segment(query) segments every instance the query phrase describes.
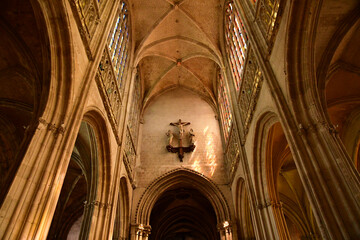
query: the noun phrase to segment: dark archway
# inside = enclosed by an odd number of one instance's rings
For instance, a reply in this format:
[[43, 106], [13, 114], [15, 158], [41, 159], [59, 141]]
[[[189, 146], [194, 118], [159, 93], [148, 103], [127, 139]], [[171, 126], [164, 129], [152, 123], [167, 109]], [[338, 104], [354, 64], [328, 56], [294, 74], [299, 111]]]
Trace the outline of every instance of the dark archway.
[[188, 185], [184, 184], [170, 189], [163, 193], [156, 202], [151, 212], [150, 223], [152, 230], [149, 239], [158, 240], [178, 240], [193, 239], [206, 240], [219, 239], [219, 235], [217, 232], [217, 224], [215, 212], [210, 202], [202, 193]]

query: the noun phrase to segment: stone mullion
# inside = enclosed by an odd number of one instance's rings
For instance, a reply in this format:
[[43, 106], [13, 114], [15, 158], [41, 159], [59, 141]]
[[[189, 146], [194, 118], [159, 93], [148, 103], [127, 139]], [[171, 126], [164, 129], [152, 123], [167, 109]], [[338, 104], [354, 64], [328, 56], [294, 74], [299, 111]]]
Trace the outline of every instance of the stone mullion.
[[[125, 35], [124, 38], [125, 38], [123, 42], [124, 43], [121, 49], [120, 50], [121, 52], [120, 61], [117, 62], [117, 64], [116, 68], [118, 68], [118, 72], [116, 78], [119, 83], [122, 83], [126, 64], [128, 54], [127, 49], [128, 51], [128, 37], [127, 39]], [[124, 58], [123, 60], [125, 52], [126, 54], [125, 60]], [[127, 32], [124, 32], [124, 36], [125, 34]]]
[[122, 66], [120, 64], [128, 41], [127, 40], [124, 36], [124, 34], [125, 36], [124, 31], [120, 37], [123, 38], [116, 54], [116, 60], [114, 60], [114, 68], [118, 70], [116, 78], [118, 79], [119, 73], [120, 75], [121, 68]]
[[[235, 42], [236, 41], [231, 41], [231, 43], [229, 43], [229, 46], [232, 54], [231, 55], [232, 62], [238, 74], [234, 76], [237, 80], [236, 84], [240, 91], [241, 82], [242, 78], [241, 74], [242, 75], [241, 67], [242, 65], [240, 61], [240, 59], [237, 53], [236, 49], [237, 45]], [[231, 33], [230, 31], [231, 38], [232, 40], [234, 34], [233, 30]]]
[[[117, 14], [115, 19], [114, 20], [114, 21], [111, 25], [111, 29], [110, 27], [108, 37], [106, 43], [106, 44], [109, 50], [109, 52], [112, 47], [115, 41], [114, 38], [115, 40], [115, 36], [117, 33], [117, 31], [114, 32], [115, 27], [117, 30], [120, 23], [120, 19], [118, 15], [119, 14]], [[115, 20], [116, 19], [116, 22]]]
[[[119, 67], [118, 66], [119, 59], [121, 59], [121, 55], [123, 54], [123, 49], [125, 44], [126, 46], [125, 30], [124, 32], [125, 28], [124, 26], [127, 24], [127, 17], [122, 23], [119, 29], [119, 39], [123, 38], [123, 39], [118, 41], [120, 41], [120, 46], [117, 45], [117, 48], [113, 51], [115, 51], [114, 59], [111, 61], [113, 61], [113, 65], [115, 70], [118, 71]], [[120, 34], [120, 30], [121, 28], [122, 32]], [[118, 76], [118, 73], [117, 74]]]
[[235, 24], [228, 19], [226, 23], [229, 26], [226, 26], [226, 29], [228, 29], [228, 31], [226, 34], [226, 42], [228, 47], [227, 51], [229, 51], [229, 47], [230, 49], [229, 55], [231, 56], [230, 62], [231, 60], [231, 64], [233, 67], [233, 72], [234, 70], [235, 69], [238, 74], [238, 75], [234, 72], [234, 76], [240, 84], [241, 79], [240, 76], [240, 69], [237, 67], [242, 65], [235, 59], [234, 60], [234, 56], [237, 56], [236, 49], [235, 51], [236, 45], [233, 40], [232, 40], [234, 36], [233, 35], [235, 34], [232, 26]]
[[[236, 63], [236, 59], [234, 59], [235, 54], [236, 55], [233, 48], [229, 46], [230, 48], [231, 53], [230, 54], [230, 61], [232, 68], [233, 78], [236, 80], [235, 83], [237, 91], [241, 90], [240, 89], [241, 81], [240, 73], [240, 69], [239, 69], [237, 64]], [[232, 53], [234, 54], [231, 54]], [[239, 74], [236, 74], [237, 73]]]
[[[117, 16], [116, 21], [114, 28], [117, 26], [114, 37], [110, 36], [110, 43], [112, 40], [112, 42], [111, 46], [108, 46], [109, 48], [110, 55], [110, 59], [113, 63], [113, 58], [114, 52], [115, 52], [117, 48], [118, 40], [120, 37], [120, 33], [121, 25], [123, 21], [123, 20], [120, 16], [120, 12]], [[118, 23], [117, 20], [119, 19], [120, 19]], [[112, 30], [114, 30], [113, 28]]]
[[[239, 66], [243, 66], [245, 62], [243, 58], [244, 57], [245, 59], [245, 56], [242, 56], [241, 46], [241, 42], [237, 36], [234, 29], [234, 27], [235, 23], [235, 18], [233, 23], [231, 23], [230, 33], [232, 37], [231, 41], [233, 44], [234, 48], [233, 50], [238, 59], [237, 61], [239, 65]], [[239, 76], [241, 76], [241, 72], [239, 72]], [[239, 51], [236, 51], [237, 50]]]
[[[125, 61], [122, 68], [121, 83], [122, 85], [127, 83], [125, 82], [128, 77], [128, 75], [130, 71], [130, 67], [129, 65], [131, 64], [125, 64], [128, 63], [129, 59], [129, 53], [130, 55], [129, 51], [126, 56], [124, 61]], [[121, 93], [123, 96], [125, 89], [125, 87], [121, 87]]]

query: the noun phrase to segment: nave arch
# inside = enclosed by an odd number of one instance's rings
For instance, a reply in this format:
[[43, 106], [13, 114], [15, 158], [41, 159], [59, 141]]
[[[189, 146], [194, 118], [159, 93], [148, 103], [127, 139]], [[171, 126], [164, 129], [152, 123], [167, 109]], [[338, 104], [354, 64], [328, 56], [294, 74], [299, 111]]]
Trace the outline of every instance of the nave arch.
[[[51, 161], [48, 165], [49, 159], [54, 159], [53, 149], [60, 148], [64, 151], [66, 143], [59, 141], [65, 134], [65, 126], [69, 129], [72, 125], [67, 125], [69, 120], [68, 116], [71, 110], [73, 80], [72, 75], [73, 71], [72, 60], [73, 55], [68, 27], [67, 14], [62, 2], [53, 3], [41, 0], [37, 1], [22, 1], [20, 5], [15, 2], [8, 1], [1, 10], [19, 13], [19, 8], [26, 5], [31, 7], [21, 13], [28, 14], [30, 27], [20, 24], [24, 28], [18, 36], [26, 38], [26, 43], [35, 43], [37, 49], [30, 48], [37, 65], [33, 69], [39, 71], [31, 77], [37, 77], [36, 81], [36, 106], [32, 122], [29, 126], [28, 131], [29, 136], [21, 151], [23, 156], [16, 173], [7, 191], [7, 195], [3, 201], [1, 211], [1, 232], [4, 238], [19, 238], [31, 235], [39, 237], [46, 237], [46, 229], [45, 225], [49, 224], [52, 214], [52, 202], [56, 197], [56, 188], [49, 190], [55, 183], [56, 177], [51, 177], [50, 172], [54, 172], [61, 167], [60, 161]], [[32, 192], [43, 192], [41, 199]], [[41, 41], [36, 43], [34, 36], [38, 36]], [[67, 138], [76, 138], [67, 132]], [[23, 229], [23, 231], [14, 231], [14, 227]], [[40, 34], [35, 30], [35, 26], [40, 29]], [[33, 22], [32, 15], [39, 21]], [[12, 21], [16, 23], [16, 16]], [[20, 36], [25, 33], [29, 36]], [[23, 54], [24, 60], [27, 54]], [[35, 200], [36, 204], [32, 204]]]
[[64, 181], [61, 187], [61, 191], [48, 235], [47, 239], [64, 239], [68, 237], [84, 239], [85, 238], [97, 238], [103, 236], [105, 230], [101, 226], [106, 223], [108, 205], [110, 193], [111, 169], [109, 141], [105, 120], [99, 111], [92, 109], [85, 113], [75, 143], [70, 160], [68, 168], [66, 169]]
[[[0, 205], [2, 204], [27, 149], [39, 123], [39, 118], [43, 115], [45, 106], [48, 98], [50, 81], [50, 72], [49, 37], [46, 31], [47, 28], [44, 15], [41, 10], [40, 5], [36, 2], [24, 1], [20, 4], [13, 2], [9, 2], [3, 5], [1, 12], [0, 29], [1, 34], [0, 45], [0, 51], [1, 55], [0, 62], [0, 175], [3, 176], [0, 181]], [[21, 17], [26, 17], [27, 21], [22, 23], [19, 15], [21, 11]], [[29, 35], [34, 37], [29, 40]]]
[[[193, 194], [199, 194], [209, 202], [214, 212], [216, 220], [216, 223], [219, 229], [221, 235], [230, 234], [230, 231], [226, 231], [227, 228], [231, 226], [232, 222], [230, 211], [228, 204], [220, 189], [209, 179], [202, 174], [186, 168], [179, 168], [171, 171], [154, 180], [146, 189], [142, 195], [136, 207], [134, 220], [131, 239], [135, 239], [135, 236], [141, 234], [148, 234], [152, 231], [151, 229], [150, 222], [152, 211], [158, 200], [165, 194], [170, 191], [177, 191], [178, 193], [184, 191], [191, 191], [190, 195]], [[184, 193], [184, 195], [188, 195], [190, 193]]]
[[320, 238], [311, 205], [303, 185], [303, 180], [300, 176], [290, 147], [285, 136], [282, 126], [276, 114], [272, 112], [265, 112], [259, 119], [256, 126], [256, 130], [254, 146], [254, 163], [255, 189], [257, 201], [257, 209], [262, 217], [263, 223], [263, 230], [268, 237], [284, 239], [296, 239], [309, 238], [316, 239]]

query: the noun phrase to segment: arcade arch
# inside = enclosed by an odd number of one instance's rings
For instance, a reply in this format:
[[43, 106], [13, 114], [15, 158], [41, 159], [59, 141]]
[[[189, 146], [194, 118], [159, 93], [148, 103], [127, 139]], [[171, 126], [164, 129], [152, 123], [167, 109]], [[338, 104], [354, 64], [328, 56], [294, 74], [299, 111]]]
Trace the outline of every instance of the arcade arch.
[[[169, 218], [173, 222], [178, 221], [169, 216], [155, 211], [165, 204], [167, 206], [173, 204], [172, 211], [177, 211], [180, 209], [186, 209], [187, 211], [194, 208], [198, 203], [206, 203], [204, 206], [211, 207], [214, 214], [212, 221], [204, 223], [206, 226], [219, 227], [220, 235], [224, 236], [232, 232], [227, 230], [231, 225], [231, 217], [229, 207], [220, 189], [209, 179], [196, 171], [184, 168], [180, 168], [171, 171], [158, 178], [150, 184], [142, 195], [137, 206], [135, 216], [135, 227], [132, 231], [132, 240], [137, 235], [148, 235], [152, 230], [157, 234], [157, 229], [151, 230], [151, 223], [159, 224], [150, 218], [160, 213], [160, 216]], [[184, 216], [182, 224], [181, 221], [178, 226], [186, 226], [189, 231], [191, 229], [188, 224], [190, 215]], [[158, 226], [168, 230], [169, 236], [180, 229], [172, 229], [168, 226]], [[191, 198], [192, 204], [188, 205], [178, 203]], [[195, 207], [195, 212], [202, 212], [204, 208]], [[169, 201], [174, 202], [169, 204]], [[205, 229], [210, 229], [203, 226]]]

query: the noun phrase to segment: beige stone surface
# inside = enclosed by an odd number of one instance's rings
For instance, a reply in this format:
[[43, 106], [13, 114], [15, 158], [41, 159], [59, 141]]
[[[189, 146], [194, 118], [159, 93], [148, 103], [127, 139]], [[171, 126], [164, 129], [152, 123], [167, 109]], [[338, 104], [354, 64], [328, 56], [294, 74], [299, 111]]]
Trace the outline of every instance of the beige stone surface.
[[[141, 146], [141, 152], [137, 163], [136, 172], [136, 181], [139, 187], [144, 187], [156, 178], [173, 169], [181, 167], [189, 168], [199, 172], [212, 179], [219, 184], [226, 184], [226, 177], [224, 173], [223, 151], [218, 121], [215, 118], [215, 113], [208, 103], [188, 90], [179, 89], [166, 92], [151, 103], [144, 113], [144, 122], [141, 133], [142, 137]], [[191, 124], [185, 127], [185, 138], [191, 128], [194, 130], [196, 140], [195, 143], [196, 147], [193, 153], [186, 153], [182, 163], [176, 153], [170, 153], [166, 150], [167, 140], [166, 132], [170, 130], [176, 134], [172, 142], [177, 143], [178, 132], [178, 128], [168, 125], [172, 122], [176, 122], [180, 119]], [[189, 144], [187, 137], [184, 142], [185, 147]]]

